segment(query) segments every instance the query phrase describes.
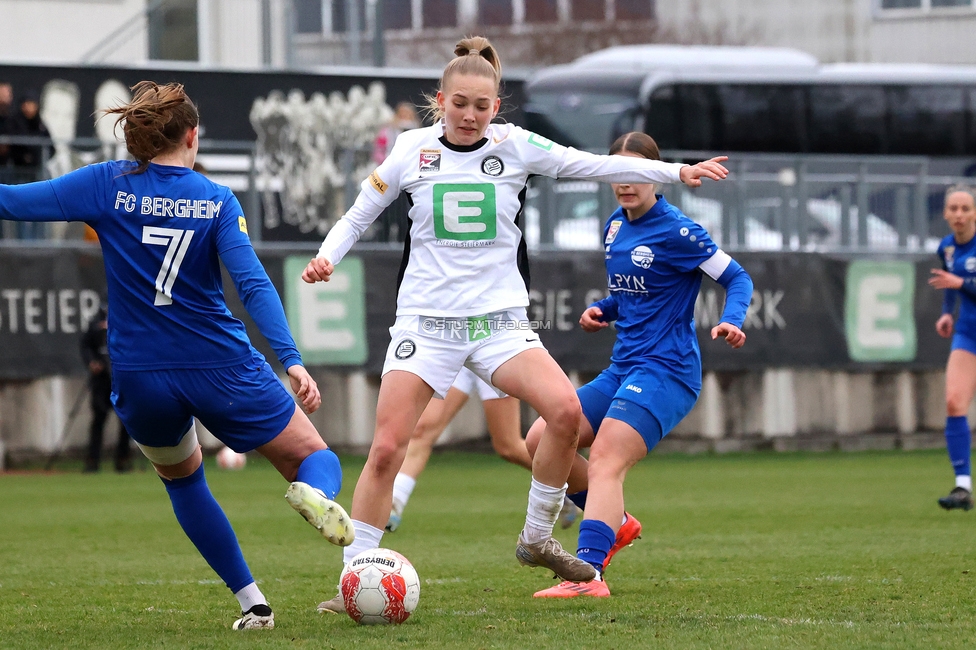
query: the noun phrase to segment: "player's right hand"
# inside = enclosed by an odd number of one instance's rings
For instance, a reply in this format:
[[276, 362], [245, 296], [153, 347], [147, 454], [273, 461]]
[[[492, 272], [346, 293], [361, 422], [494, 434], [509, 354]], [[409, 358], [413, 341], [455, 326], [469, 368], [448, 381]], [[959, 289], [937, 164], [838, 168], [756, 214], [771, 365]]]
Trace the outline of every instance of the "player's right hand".
[[297, 364], [289, 367], [287, 371], [292, 388], [301, 403], [304, 410], [308, 413], [313, 413], [318, 409], [321, 403], [321, 395], [316, 383], [303, 366]]
[[935, 328], [940, 337], [950, 338], [953, 333], [954, 320], [952, 314], [944, 314], [936, 321]]
[[307, 266], [302, 275], [302, 279], [307, 283], [312, 284], [318, 281], [328, 282], [334, 270], [333, 264], [325, 258], [313, 258]]
[[690, 187], [700, 187], [702, 184], [702, 178], [707, 178], [717, 181], [724, 180], [728, 174], [728, 169], [721, 164], [727, 160], [728, 156], [720, 156], [692, 165], [686, 165], [680, 169], [679, 175], [680, 181]]
[[579, 322], [583, 330], [590, 333], [595, 332], [607, 327], [610, 324], [601, 320], [603, 313], [601, 309], [592, 305], [584, 311]]

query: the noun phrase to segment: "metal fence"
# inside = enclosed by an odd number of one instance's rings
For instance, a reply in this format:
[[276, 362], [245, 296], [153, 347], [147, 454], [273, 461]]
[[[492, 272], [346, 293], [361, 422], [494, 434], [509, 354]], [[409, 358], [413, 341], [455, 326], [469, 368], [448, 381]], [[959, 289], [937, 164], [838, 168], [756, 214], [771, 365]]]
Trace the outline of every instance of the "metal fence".
[[[858, 157], [852, 156], [736, 154], [727, 164], [732, 174], [722, 183], [707, 182], [693, 190], [677, 184], [662, 189], [669, 201], [709, 231], [715, 241], [726, 250], [904, 251], [933, 250], [947, 230], [940, 215], [946, 187], [975, 180], [964, 174], [970, 161], [904, 157]], [[522, 225], [530, 249], [600, 249], [603, 224], [617, 206], [609, 184], [537, 177], [530, 182]], [[228, 186], [237, 194], [247, 213], [252, 239], [274, 238], [266, 221], [268, 195], [283, 191], [289, 179], [268, 179], [259, 173], [260, 162], [254, 142], [201, 140], [199, 159], [214, 181]], [[108, 158], [112, 152], [96, 139], [81, 139], [57, 146], [45, 137], [0, 137], [0, 145], [39, 147], [42, 151], [41, 164], [35, 168], [0, 166], [0, 183], [27, 182], [55, 176], [68, 155], [73, 167]], [[363, 240], [375, 243], [400, 243], [406, 237], [408, 203], [399, 199], [365, 234]], [[0, 231], [2, 239], [65, 238], [65, 230], [42, 224], [33, 225], [4, 223]], [[348, 183], [325, 216], [330, 225], [354, 200], [359, 184]], [[714, 156], [713, 152], [664, 151], [664, 159], [691, 162]], [[306, 240], [321, 239], [322, 228], [307, 234]]]
[[[968, 161], [948, 161], [917, 157], [862, 157], [856, 156], [735, 154], [727, 164], [732, 174], [722, 183], [705, 182], [701, 188], [692, 190], [680, 184], [663, 188], [668, 200], [709, 231], [716, 243], [729, 250], [902, 251], [934, 250], [946, 229], [941, 217], [945, 188], [957, 183], [972, 183], [974, 179], [964, 175]], [[526, 208], [526, 233], [529, 244], [539, 247], [600, 249], [602, 225], [616, 206], [609, 186], [591, 182], [535, 178]], [[693, 162], [715, 156], [713, 152], [675, 151], [662, 153], [666, 160]]]
[[[14, 165], [12, 155], [5, 165], [0, 163], [0, 184], [18, 184], [50, 179], [84, 165], [120, 157], [125, 151], [123, 147], [94, 138], [80, 138], [67, 142], [56, 142], [47, 137], [35, 136], [0, 136], [0, 147], [11, 153], [11, 149], [29, 147], [37, 152], [38, 164], [30, 166]], [[229, 187], [236, 193], [248, 214], [249, 224], [259, 228], [261, 211], [259, 194], [256, 190], [255, 143], [250, 141], [229, 141], [201, 140], [198, 160], [205, 168], [214, 181]], [[0, 221], [0, 240], [57, 240], [79, 236], [79, 231], [46, 223], [17, 223]]]

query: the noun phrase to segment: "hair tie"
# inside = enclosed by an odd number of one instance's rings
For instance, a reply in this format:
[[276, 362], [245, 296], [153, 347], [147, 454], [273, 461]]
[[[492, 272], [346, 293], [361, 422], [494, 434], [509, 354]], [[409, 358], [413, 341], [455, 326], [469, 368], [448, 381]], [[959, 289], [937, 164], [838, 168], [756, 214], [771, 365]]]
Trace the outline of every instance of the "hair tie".
[[468, 55], [480, 55], [480, 51], [478, 49], [472, 48], [468, 50]]

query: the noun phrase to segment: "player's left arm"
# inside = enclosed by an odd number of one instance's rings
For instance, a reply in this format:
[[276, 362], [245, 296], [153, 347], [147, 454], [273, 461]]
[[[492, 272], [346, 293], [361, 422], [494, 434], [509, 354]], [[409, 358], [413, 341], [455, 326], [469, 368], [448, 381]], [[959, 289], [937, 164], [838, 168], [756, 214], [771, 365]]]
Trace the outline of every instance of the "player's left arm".
[[289, 376], [293, 388], [308, 412], [314, 411], [322, 401], [316, 384], [304, 369], [301, 357], [290, 331], [280, 298], [258, 258], [249, 240], [241, 207], [236, 198], [230, 193], [217, 223], [217, 243], [218, 253], [229, 273], [246, 310], [270, 345]]
[[669, 239], [670, 263], [683, 271], [699, 270], [720, 284], [726, 290], [726, 302], [719, 324], [711, 329], [712, 340], [723, 337], [732, 348], [740, 348], [745, 342], [746, 336], [742, 329], [753, 292], [753, 281], [739, 263], [717, 246], [703, 227], [687, 218], [681, 218], [676, 225]]
[[611, 293], [608, 297], [593, 303], [582, 314], [579, 322], [582, 329], [587, 332], [596, 332], [607, 327], [613, 321], [617, 320], [618, 316], [618, 309], [615, 296]]
[[291, 335], [280, 299], [251, 245], [241, 245], [220, 252], [220, 257], [228, 271], [246, 309], [261, 333], [265, 337], [288, 374], [292, 388], [307, 412], [314, 412], [321, 403], [321, 396], [316, 383], [304, 368], [300, 354]]
[[[726, 302], [719, 324], [711, 330], [712, 340], [723, 336], [729, 345], [736, 349], [744, 345], [746, 338], [742, 328], [753, 293], [754, 286], [750, 276], [741, 265], [720, 249], [712, 257], [699, 267], [726, 290]], [[716, 278], [714, 274], [724, 264], [725, 268]]]
[[700, 186], [702, 177], [722, 181], [729, 171], [721, 164], [727, 157], [719, 157], [693, 165], [687, 165], [627, 156], [595, 154], [560, 145], [523, 129], [515, 128], [512, 137], [516, 138], [527, 170], [531, 173], [544, 175], [554, 178], [573, 178], [622, 183], [668, 183], [681, 182], [693, 187]]
[[[969, 277], [965, 278], [945, 270], [933, 269], [927, 284], [938, 289], [943, 289], [949, 292], [958, 291], [976, 299], [976, 277]], [[952, 303], [954, 307], [955, 299], [954, 293]]]

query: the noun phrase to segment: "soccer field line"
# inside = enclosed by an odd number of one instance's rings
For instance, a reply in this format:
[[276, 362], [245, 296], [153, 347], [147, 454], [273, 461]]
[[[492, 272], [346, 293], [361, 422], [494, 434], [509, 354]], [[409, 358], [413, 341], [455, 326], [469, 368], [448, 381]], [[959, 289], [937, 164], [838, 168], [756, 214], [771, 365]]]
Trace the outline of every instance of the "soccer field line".
[[188, 610], [174, 609], [161, 608], [157, 608], [154, 606], [148, 606], [143, 611], [162, 614], [191, 614], [192, 612]]
[[[700, 577], [696, 576], [678, 577], [656, 577], [652, 575], [645, 579], [656, 584], [686, 582], [707, 582], [713, 584], [725, 584], [755, 582], [765, 582], [782, 583], [795, 581], [801, 583], [807, 580], [829, 583], [842, 582], [859, 582], [869, 584], [896, 584], [905, 582], [903, 577], [885, 578], [877, 578], [831, 575], [811, 577], [801, 576], [793, 576], [785, 577], [774, 575], [770, 576], [758, 575], [727, 577]], [[912, 581], [924, 583], [927, 579], [918, 579]], [[609, 576], [607, 580], [613, 580]]]
[[[769, 617], [759, 614], [740, 614], [736, 615], [721, 617], [727, 621], [757, 621], [767, 623], [772, 623], [787, 626], [798, 626], [802, 625], [815, 626], [832, 626], [848, 628], [854, 628], [858, 625], [852, 621], [840, 621], [806, 618], [801, 618], [795, 619], [791, 618]], [[699, 617], [705, 619], [718, 618], [710, 616]]]

